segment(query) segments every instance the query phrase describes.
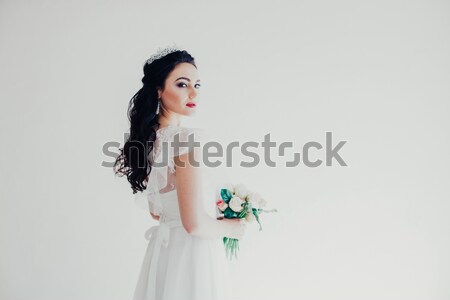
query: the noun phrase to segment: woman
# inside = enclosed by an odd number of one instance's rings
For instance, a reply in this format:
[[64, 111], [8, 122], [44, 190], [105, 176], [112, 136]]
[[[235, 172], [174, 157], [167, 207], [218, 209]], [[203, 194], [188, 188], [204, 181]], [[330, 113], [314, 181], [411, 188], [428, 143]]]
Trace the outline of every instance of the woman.
[[201, 163], [201, 153], [199, 147], [191, 148], [174, 146], [171, 142], [177, 141], [188, 142], [190, 136], [197, 140], [202, 140], [202, 131], [182, 126], [182, 117], [195, 115], [199, 98], [200, 82], [198, 71], [194, 59], [188, 52], [170, 48], [166, 48], [150, 58], [144, 66], [143, 86], [131, 99], [128, 111], [130, 123], [130, 135], [115, 163], [115, 172], [126, 176], [134, 193], [144, 191], [151, 216], [160, 223], [146, 231], [146, 237], [149, 241], [136, 288], [133, 300], [204, 300], [227, 299], [227, 293], [229, 289], [224, 248], [222, 242], [223, 237], [242, 239], [246, 229], [245, 221], [237, 219], [216, 219], [215, 198], [204, 191], [211, 187], [205, 180], [205, 168], [192, 163], [191, 156], [195, 162]]

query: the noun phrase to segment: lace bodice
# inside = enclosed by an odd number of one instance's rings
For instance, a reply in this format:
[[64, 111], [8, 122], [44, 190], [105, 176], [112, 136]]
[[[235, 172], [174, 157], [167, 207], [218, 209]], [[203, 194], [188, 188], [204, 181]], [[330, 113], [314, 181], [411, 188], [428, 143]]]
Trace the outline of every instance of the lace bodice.
[[191, 141], [200, 142], [204, 137], [205, 133], [196, 128], [192, 128], [172, 126], [168, 126], [157, 130], [155, 143], [149, 158], [152, 164], [155, 165], [155, 162], [162, 164], [167, 168], [166, 179], [166, 183], [162, 182], [159, 182], [160, 193], [165, 193], [171, 191], [175, 188], [176, 181], [174, 159], [175, 157], [186, 153], [192, 150], [187, 147], [178, 147], [170, 143], [177, 141], [183, 143], [189, 143], [189, 136], [192, 135]]
[[[201, 144], [205, 137], [205, 133], [202, 129], [174, 126], [170, 126], [161, 128], [156, 131], [156, 138], [152, 150], [149, 155], [149, 161], [151, 166], [151, 170], [146, 189], [143, 194], [138, 196], [136, 200], [142, 202], [142, 195], [147, 199], [149, 211], [155, 214], [160, 215], [163, 209], [161, 195], [172, 192], [176, 189], [176, 170], [174, 162], [174, 158], [194, 150], [187, 145], [191, 146], [193, 141]], [[180, 144], [174, 143], [179, 141]]]

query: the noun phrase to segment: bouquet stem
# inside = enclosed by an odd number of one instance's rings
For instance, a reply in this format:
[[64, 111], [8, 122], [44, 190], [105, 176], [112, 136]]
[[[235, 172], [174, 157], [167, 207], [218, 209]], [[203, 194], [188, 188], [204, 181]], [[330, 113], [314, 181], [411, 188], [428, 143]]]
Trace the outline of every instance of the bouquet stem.
[[224, 236], [223, 240], [225, 247], [226, 251], [226, 255], [230, 261], [233, 257], [234, 256], [237, 260], [237, 252], [239, 249], [239, 240], [237, 239], [225, 237]]

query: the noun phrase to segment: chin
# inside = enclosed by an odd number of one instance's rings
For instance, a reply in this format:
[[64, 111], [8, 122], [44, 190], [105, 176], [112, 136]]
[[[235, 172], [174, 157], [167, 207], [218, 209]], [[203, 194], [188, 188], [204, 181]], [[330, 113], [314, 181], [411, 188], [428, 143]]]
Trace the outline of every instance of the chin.
[[192, 110], [192, 109], [189, 111], [187, 111], [183, 113], [184, 116], [188, 116], [188, 117], [190, 116], [194, 116], [196, 114], [196, 110]]

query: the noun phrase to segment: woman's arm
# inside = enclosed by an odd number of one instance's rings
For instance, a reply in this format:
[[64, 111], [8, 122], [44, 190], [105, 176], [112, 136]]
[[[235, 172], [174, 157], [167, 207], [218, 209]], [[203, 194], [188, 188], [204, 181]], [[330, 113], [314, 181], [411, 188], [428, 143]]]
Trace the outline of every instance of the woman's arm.
[[[214, 238], [231, 237], [240, 238], [245, 228], [245, 223], [241, 223], [237, 220], [218, 220], [207, 214], [204, 208], [202, 196], [202, 168], [193, 166], [189, 162], [189, 155], [192, 156], [192, 152], [180, 155], [174, 158], [176, 173], [176, 185], [181, 219], [183, 226], [188, 233], [194, 236], [205, 238]], [[194, 148], [193, 159], [194, 157], [196, 162], [200, 162], [200, 148]]]

